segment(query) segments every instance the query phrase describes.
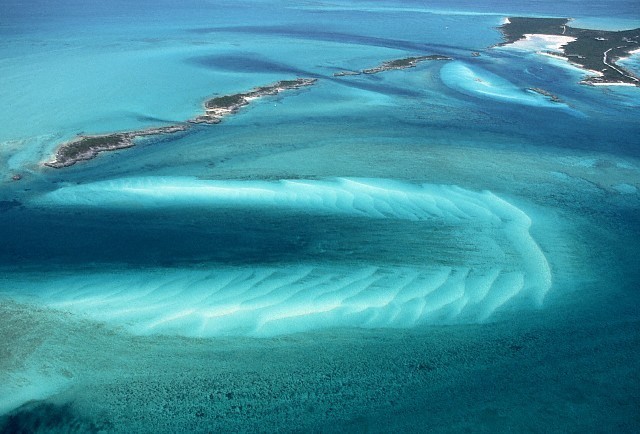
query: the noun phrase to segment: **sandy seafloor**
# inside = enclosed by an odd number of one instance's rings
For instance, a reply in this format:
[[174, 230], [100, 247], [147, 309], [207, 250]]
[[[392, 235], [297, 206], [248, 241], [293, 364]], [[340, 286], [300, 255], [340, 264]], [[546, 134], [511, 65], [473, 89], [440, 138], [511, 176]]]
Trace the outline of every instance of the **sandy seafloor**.
[[[424, 4], [420, 2], [168, 2], [136, 5], [68, 1], [0, 4], [0, 320], [0, 431], [21, 432], [637, 432], [640, 424], [640, 307], [640, 147], [639, 88], [579, 86], [584, 73], [556, 59], [536, 54], [535, 47], [488, 48], [501, 41], [497, 28], [508, 15], [565, 16], [602, 28], [640, 27], [635, 2], [528, 3], [491, 1], [470, 8], [466, 2]], [[42, 167], [60, 143], [80, 133], [103, 133], [166, 125], [195, 117], [206, 99], [296, 77], [318, 77], [315, 86], [256, 101], [219, 125], [194, 127], [187, 133], [140, 140], [136, 146], [61, 170]], [[336, 78], [333, 72], [371, 68], [386, 60], [424, 54], [447, 54], [454, 61], [426, 62], [409, 70]], [[564, 101], [556, 104], [527, 88], [544, 88]], [[624, 66], [637, 72], [637, 55]]]

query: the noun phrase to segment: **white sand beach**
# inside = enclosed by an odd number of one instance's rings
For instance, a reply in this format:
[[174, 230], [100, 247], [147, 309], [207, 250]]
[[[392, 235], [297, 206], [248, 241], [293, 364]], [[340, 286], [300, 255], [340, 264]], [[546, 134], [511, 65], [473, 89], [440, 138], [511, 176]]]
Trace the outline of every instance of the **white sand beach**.
[[561, 52], [563, 47], [567, 44], [576, 40], [576, 38], [567, 36], [555, 35], [531, 34], [526, 34], [525, 39], [517, 41], [507, 46], [509, 48], [538, 52], [539, 51], [554, 51]]

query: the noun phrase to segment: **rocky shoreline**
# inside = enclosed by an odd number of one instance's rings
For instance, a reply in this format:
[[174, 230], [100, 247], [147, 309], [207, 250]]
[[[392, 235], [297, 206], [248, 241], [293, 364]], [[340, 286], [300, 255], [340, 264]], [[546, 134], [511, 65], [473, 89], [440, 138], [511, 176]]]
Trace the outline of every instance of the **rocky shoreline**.
[[418, 63], [426, 61], [435, 61], [454, 60], [448, 56], [438, 55], [427, 55], [425, 56], [415, 56], [383, 62], [382, 64], [376, 67], [366, 69], [359, 71], [342, 71], [334, 73], [334, 77], [351, 76], [365, 74], [370, 75], [392, 70], [398, 70], [416, 67]]
[[549, 98], [552, 102], [558, 103], [562, 103], [563, 101], [556, 95], [544, 89], [535, 87], [536, 88], [528, 88], [528, 90], [539, 94]]
[[189, 121], [191, 123], [202, 123], [215, 124], [220, 122], [226, 116], [237, 113], [239, 109], [250, 104], [251, 101], [266, 96], [276, 95], [284, 91], [297, 89], [312, 85], [317, 81], [317, 79], [299, 78], [295, 80], [288, 80], [280, 81], [271, 85], [259, 87], [245, 93], [216, 97], [208, 100], [204, 103], [205, 113]]
[[79, 161], [86, 161], [94, 158], [101, 152], [112, 151], [129, 148], [134, 146], [134, 139], [140, 137], [164, 134], [171, 134], [187, 130], [187, 125], [172, 125], [174, 126], [152, 128], [148, 129], [128, 132], [103, 135], [82, 135], [77, 139], [66, 143], [60, 146], [57, 151], [55, 160], [43, 164], [53, 168], [61, 168], [70, 166]]
[[134, 140], [140, 137], [170, 134], [185, 131], [189, 128], [189, 124], [216, 124], [221, 122], [224, 117], [236, 113], [239, 109], [262, 97], [276, 95], [287, 90], [291, 90], [313, 85], [318, 79], [299, 78], [294, 80], [284, 80], [270, 85], [258, 87], [248, 92], [211, 98], [204, 103], [204, 114], [180, 124], [163, 127], [155, 127], [141, 130], [100, 135], [81, 135], [74, 140], [63, 144], [57, 149], [54, 160], [44, 163], [45, 166], [58, 169], [71, 166], [80, 161], [85, 161], [95, 158], [99, 153], [129, 148], [135, 146]]

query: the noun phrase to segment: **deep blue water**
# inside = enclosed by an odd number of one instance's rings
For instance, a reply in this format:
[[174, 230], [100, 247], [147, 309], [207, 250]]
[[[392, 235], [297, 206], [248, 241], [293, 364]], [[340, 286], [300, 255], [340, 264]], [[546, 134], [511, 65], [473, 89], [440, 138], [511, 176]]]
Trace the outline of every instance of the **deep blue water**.
[[[577, 24], [611, 28], [640, 27], [636, 1], [436, 2], [221, 2], [164, 0], [151, 2], [4, 1], [0, 6], [0, 231], [0, 428], [5, 431], [75, 432], [276, 431], [419, 432], [638, 431], [639, 325], [640, 92], [637, 88], [580, 86], [583, 72], [535, 52], [493, 47], [502, 40], [496, 27], [512, 15], [573, 17]], [[80, 134], [96, 134], [174, 124], [197, 116], [208, 98], [298, 77], [318, 78], [316, 85], [255, 101], [218, 125], [192, 127], [186, 132], [137, 140], [136, 146], [58, 170], [43, 166], [60, 144]], [[372, 75], [335, 77], [334, 73], [372, 68], [387, 60], [427, 54], [449, 55], [454, 60], [424, 62], [415, 68]], [[546, 88], [563, 101], [557, 104], [527, 89]], [[624, 63], [633, 70], [638, 55]]]

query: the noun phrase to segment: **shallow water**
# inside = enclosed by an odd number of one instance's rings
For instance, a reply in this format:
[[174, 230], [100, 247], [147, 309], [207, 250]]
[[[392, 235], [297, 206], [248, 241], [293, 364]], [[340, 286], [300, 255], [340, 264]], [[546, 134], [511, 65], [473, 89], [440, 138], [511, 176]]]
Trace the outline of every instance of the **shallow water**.
[[[538, 2], [433, 3], [427, 8], [420, 2], [333, 2], [327, 5], [280, 2], [197, 2], [105, 5], [94, 1], [0, 5], [0, 96], [0, 156], [0, 334], [0, 423], [3, 431], [79, 432], [272, 431], [590, 431], [599, 427], [622, 432], [638, 429], [638, 291], [640, 216], [640, 94], [637, 89], [581, 86], [582, 71], [531, 51], [490, 47], [501, 41], [497, 27], [507, 15], [570, 16], [608, 28], [639, 20], [635, 2]], [[205, 99], [301, 76], [319, 78], [314, 86], [255, 101], [218, 125], [193, 127], [187, 132], [137, 140], [135, 146], [60, 170], [43, 167], [59, 144], [75, 136], [175, 124], [199, 115]], [[448, 55], [453, 61], [425, 61], [415, 68], [372, 75], [333, 77], [334, 72], [372, 68], [386, 60], [426, 54]], [[562, 99], [558, 104], [529, 89], [542, 87]], [[636, 57], [622, 64], [633, 70]]]

